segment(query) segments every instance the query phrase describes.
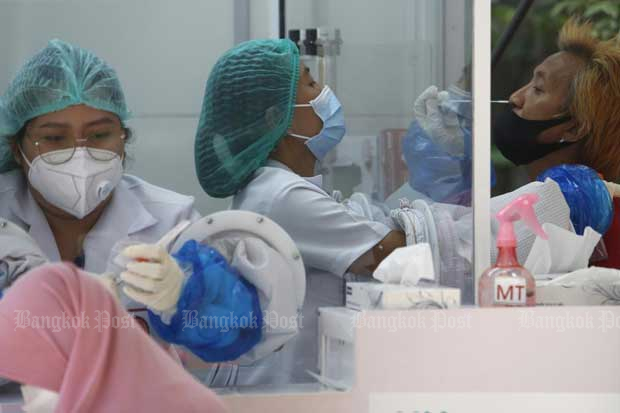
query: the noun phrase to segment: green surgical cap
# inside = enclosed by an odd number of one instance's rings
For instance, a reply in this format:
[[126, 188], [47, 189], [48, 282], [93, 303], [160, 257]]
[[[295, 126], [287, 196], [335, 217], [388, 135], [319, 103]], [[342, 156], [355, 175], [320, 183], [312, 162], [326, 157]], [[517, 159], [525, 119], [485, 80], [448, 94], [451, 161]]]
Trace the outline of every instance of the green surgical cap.
[[299, 53], [295, 44], [288, 39], [255, 40], [242, 43], [225, 53], [216, 63], [207, 82], [200, 119], [195, 140], [195, 158], [197, 175], [202, 188], [211, 196], [220, 198], [233, 195], [246, 185], [256, 170], [265, 164], [270, 154], [288, 129], [292, 120], [299, 73]]
[[19, 71], [0, 100], [0, 173], [9, 171], [18, 167], [11, 152], [8, 137], [14, 136], [29, 120], [48, 113], [58, 111], [74, 105], [84, 104], [93, 108], [114, 113], [123, 121], [129, 119], [129, 112], [126, 106], [124, 95], [118, 78], [114, 70], [106, 63], [91, 52], [60, 40], [54, 39], [42, 50], [29, 59]]

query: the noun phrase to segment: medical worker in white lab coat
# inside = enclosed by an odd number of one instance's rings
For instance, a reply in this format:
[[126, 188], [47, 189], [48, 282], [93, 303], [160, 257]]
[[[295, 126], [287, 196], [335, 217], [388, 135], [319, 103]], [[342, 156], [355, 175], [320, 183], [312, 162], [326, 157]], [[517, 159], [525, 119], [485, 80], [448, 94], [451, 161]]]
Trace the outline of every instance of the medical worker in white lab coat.
[[293, 382], [307, 381], [310, 377], [305, 370], [316, 371], [316, 309], [320, 306], [343, 304], [343, 276], [348, 271], [369, 275], [382, 259], [397, 247], [405, 245], [405, 234], [400, 230], [353, 213], [323, 190], [320, 177], [314, 174], [315, 165], [344, 138], [345, 128], [342, 106], [329, 87], [317, 84], [299, 58], [297, 47], [288, 40], [256, 40], [240, 44], [223, 55], [213, 68], [208, 81], [195, 143], [195, 153], [198, 178], [204, 190], [213, 197], [233, 197], [233, 209], [249, 210], [269, 217], [281, 226], [297, 244], [305, 264], [309, 268], [301, 334], [279, 354], [280, 360], [271, 360], [270, 369]]
[[120, 240], [131, 238], [154, 243], [181, 220], [195, 221], [199, 216], [193, 207], [194, 199], [150, 184], [134, 176], [124, 174], [124, 162], [126, 158], [126, 145], [132, 133], [126, 126], [129, 114], [119, 80], [114, 70], [91, 52], [60, 40], [51, 40], [47, 46], [28, 60], [12, 80], [0, 101], [0, 216], [15, 223], [27, 231], [51, 261], [69, 261], [92, 273], [104, 273], [113, 246]]
[[[430, 205], [422, 201], [396, 211], [389, 217], [353, 202], [340, 203], [321, 187], [321, 176], [315, 174], [316, 166], [342, 139], [346, 133], [342, 106], [328, 86], [318, 85], [300, 60], [297, 47], [289, 39], [247, 41], [226, 52], [214, 66], [207, 82], [195, 143], [195, 157], [198, 178], [203, 189], [212, 197], [233, 197], [232, 208], [253, 211], [267, 216], [283, 227], [295, 241], [309, 270], [307, 274], [307, 290], [301, 333], [286, 350], [293, 354], [274, 367], [289, 372], [292, 382], [307, 378], [306, 370], [315, 370], [317, 306], [343, 305], [344, 274], [369, 275], [395, 248], [422, 242], [431, 244], [438, 281], [459, 287], [470, 295], [463, 284], [473, 287], [473, 281], [464, 278], [471, 275], [473, 221], [470, 208], [438, 204]], [[551, 180], [544, 183], [534, 183], [520, 190], [538, 192], [542, 200], [537, 210], [540, 220], [571, 229], [570, 211], [559, 185]], [[532, 244], [528, 242], [520, 242], [526, 250]], [[499, 203], [507, 204], [508, 199], [500, 199]]]

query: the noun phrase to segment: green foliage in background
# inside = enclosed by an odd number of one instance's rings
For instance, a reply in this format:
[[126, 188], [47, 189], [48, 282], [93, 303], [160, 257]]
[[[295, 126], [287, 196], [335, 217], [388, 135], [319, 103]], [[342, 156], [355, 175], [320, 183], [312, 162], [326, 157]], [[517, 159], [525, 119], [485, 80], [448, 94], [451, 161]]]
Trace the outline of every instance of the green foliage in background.
[[608, 39], [616, 35], [620, 29], [620, 24], [619, 20], [620, 14], [620, 1], [616, 0], [593, 1], [591, 0], [560, 0], [552, 8], [550, 13], [552, 18], [559, 18], [564, 20], [569, 16], [577, 15], [592, 21], [594, 33], [601, 39]]
[[[496, 71], [496, 78], [501, 78], [499, 83], [495, 89], [503, 98], [508, 93], [526, 82], [531, 74], [531, 70], [547, 56], [557, 50], [556, 45], [557, 35], [564, 22], [573, 15], [590, 20], [593, 24], [593, 31], [600, 39], [608, 39], [616, 35], [620, 30], [620, 0], [537, 0], [531, 8], [504, 55], [500, 64]], [[492, 40], [495, 45], [511, 20], [519, 3], [519, 0], [501, 0], [493, 4], [492, 13]]]

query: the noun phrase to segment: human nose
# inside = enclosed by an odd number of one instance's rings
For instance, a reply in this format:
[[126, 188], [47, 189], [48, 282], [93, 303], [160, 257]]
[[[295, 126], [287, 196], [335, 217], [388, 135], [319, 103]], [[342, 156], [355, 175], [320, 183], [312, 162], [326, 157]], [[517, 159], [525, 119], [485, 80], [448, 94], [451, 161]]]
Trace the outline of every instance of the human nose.
[[510, 104], [516, 109], [522, 109], [524, 105], [525, 101], [525, 91], [527, 87], [527, 85], [523, 86], [523, 87], [512, 93], [509, 99]]

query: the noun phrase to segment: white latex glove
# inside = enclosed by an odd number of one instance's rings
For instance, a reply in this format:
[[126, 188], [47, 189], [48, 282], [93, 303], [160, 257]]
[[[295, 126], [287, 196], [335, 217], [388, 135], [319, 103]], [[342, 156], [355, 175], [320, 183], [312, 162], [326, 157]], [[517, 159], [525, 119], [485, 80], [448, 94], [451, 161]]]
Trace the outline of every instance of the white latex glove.
[[445, 91], [440, 92], [436, 86], [430, 86], [417, 98], [414, 104], [414, 112], [416, 119], [420, 125], [428, 134], [433, 139], [452, 155], [459, 156], [463, 156], [465, 144], [463, 132], [460, 127], [458, 119], [457, 113], [451, 110], [441, 110], [441, 107], [449, 107], [446, 105], [440, 106], [449, 99], [449, 94]]
[[416, 245], [416, 226], [415, 222], [417, 218], [411, 210], [398, 209], [391, 212], [391, 215], [394, 221], [402, 230], [405, 234], [406, 238], [406, 246]]
[[299, 329], [298, 315], [302, 308], [304, 299], [303, 295], [295, 289], [296, 282], [290, 267], [279, 253], [262, 240], [257, 238], [247, 238], [239, 241], [235, 250], [231, 265], [239, 270], [243, 277], [255, 286], [257, 290], [264, 321], [263, 337], [258, 344], [240, 358], [239, 363], [244, 364], [251, 363], [268, 355], [277, 350], [296, 335]]
[[156, 312], [171, 316], [176, 312], [176, 308], [185, 277], [184, 273], [173, 258], [169, 255], [164, 247], [158, 245], [141, 244], [128, 247], [121, 252], [124, 256], [133, 260], [126, 265], [126, 270], [119, 275], [124, 283], [123, 292], [131, 298], [145, 305]]
[[620, 185], [612, 182], [604, 181], [603, 181], [605, 184], [609, 192], [612, 199], [616, 197], [620, 197]]
[[405, 208], [396, 209], [391, 211], [391, 217], [396, 225], [405, 233], [407, 246], [411, 246], [420, 243], [427, 243], [430, 241], [424, 216], [421, 212], [411, 207], [403, 207]]

